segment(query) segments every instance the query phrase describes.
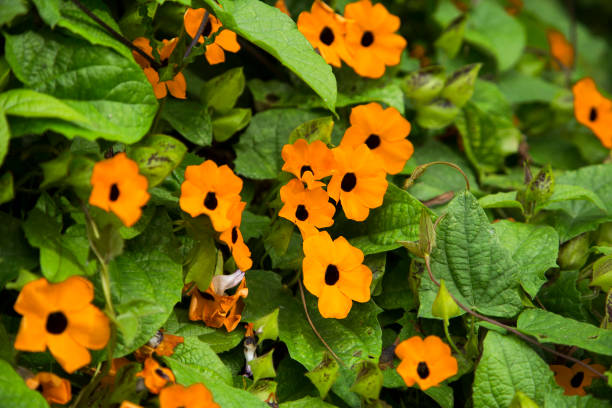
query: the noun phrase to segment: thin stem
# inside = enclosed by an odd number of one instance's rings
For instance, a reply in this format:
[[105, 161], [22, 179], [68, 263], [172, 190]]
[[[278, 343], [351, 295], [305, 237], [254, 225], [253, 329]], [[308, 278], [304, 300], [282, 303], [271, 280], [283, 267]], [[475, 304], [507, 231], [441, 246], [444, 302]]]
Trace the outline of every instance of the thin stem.
[[470, 188], [470, 185], [468, 177], [465, 173], [460, 167], [453, 163], [444, 161], [434, 161], [421, 165], [417, 166], [411, 175], [404, 184], [404, 188], [406, 189], [413, 185], [415, 180], [423, 174], [428, 167], [439, 164], [445, 165], [453, 168], [459, 171], [463, 176], [465, 181], [466, 188], [469, 192]]
[[445, 335], [449, 343], [453, 349], [457, 354], [464, 354], [464, 352], [460, 351], [452, 339], [448, 330], [448, 320], [443, 320], [443, 324]]
[[184, 61], [190, 54], [193, 48], [197, 43], [201, 36], [208, 22], [209, 18], [209, 12], [210, 11], [206, 10], [200, 25], [197, 31], [195, 36], [192, 41], [189, 45], [183, 57]]
[[[475, 317], [504, 329], [510, 332], [524, 340], [552, 354], [575, 363], [592, 372], [599, 377], [605, 380], [607, 377], [587, 364], [573, 357], [566, 355], [546, 346], [529, 336], [522, 333], [515, 328], [480, 314], [468, 308], [460, 302], [449, 292], [450, 296], [461, 309]], [[431, 269], [428, 254], [425, 257], [425, 264], [430, 278], [434, 284], [439, 287], [440, 285], [433, 275]]]
[[93, 20], [98, 24], [104, 28], [110, 35], [123, 44], [132, 50], [138, 53], [146, 59], [151, 65], [151, 66], [157, 70], [160, 68], [160, 64], [142, 50], [134, 45], [134, 44], [111, 27], [102, 20], [86, 7], [78, 0], [71, 0], [73, 4], [74, 4]]
[[324, 346], [331, 354], [342, 366], [346, 367], [345, 363], [340, 359], [323, 338], [319, 333], [311, 319], [309, 313], [307, 309], [303, 287], [301, 282], [298, 278], [298, 282], [302, 301], [304, 310], [308, 321], [312, 329], [316, 336], [317, 336]]

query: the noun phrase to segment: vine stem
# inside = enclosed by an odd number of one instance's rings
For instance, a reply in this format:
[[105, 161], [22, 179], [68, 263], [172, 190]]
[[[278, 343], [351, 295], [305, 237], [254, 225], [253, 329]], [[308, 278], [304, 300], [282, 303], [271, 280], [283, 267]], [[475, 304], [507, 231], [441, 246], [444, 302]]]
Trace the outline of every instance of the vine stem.
[[298, 277], [298, 283], [299, 287], [303, 306], [308, 322], [316, 336], [317, 336], [324, 346], [339, 363], [344, 367], [346, 367], [346, 365], [340, 358], [331, 348], [319, 333], [311, 319], [309, 313], [307, 309], [303, 287], [300, 279]]
[[[515, 328], [478, 313], [472, 310], [460, 302], [449, 292], [451, 297], [460, 308], [469, 314], [477, 318], [502, 328], [539, 348], [552, 354], [575, 363], [590, 371], [606, 381], [607, 377], [587, 364], [573, 357], [566, 355], [546, 346], [529, 336], [522, 333]], [[429, 259], [429, 255], [426, 254], [424, 258], [427, 271], [428, 271], [429, 277], [436, 286], [440, 287], [440, 283], [435, 278], [432, 273]]]
[[74, 4], [93, 20], [99, 25], [105, 29], [110, 35], [123, 44], [132, 50], [138, 53], [146, 59], [151, 65], [151, 66], [157, 70], [160, 68], [160, 64], [147, 54], [141, 49], [137, 47], [130, 41], [102, 20], [90, 10], [86, 7], [78, 0], [70, 0]]
[[209, 18], [209, 12], [210, 11], [206, 10], [200, 25], [197, 31], [195, 36], [189, 45], [184, 54], [183, 59], [184, 60], [189, 56], [193, 48], [197, 43], [201, 36], [208, 22]]
[[445, 335], [449, 343], [453, 349], [457, 354], [465, 354], [464, 352], [460, 351], [454, 342], [451, 337], [448, 328], [448, 324], [449, 326], [448, 320], [444, 320], [446, 321], [443, 321], [443, 324]]
[[453, 168], [460, 172], [463, 176], [465, 181], [466, 188], [469, 192], [470, 186], [469, 180], [467, 176], [463, 170], [457, 165], [453, 163], [444, 161], [434, 161], [421, 165], [417, 166], [410, 176], [404, 184], [404, 188], [406, 189], [413, 185], [415, 180], [423, 174], [428, 167], [435, 165], [445, 165]]

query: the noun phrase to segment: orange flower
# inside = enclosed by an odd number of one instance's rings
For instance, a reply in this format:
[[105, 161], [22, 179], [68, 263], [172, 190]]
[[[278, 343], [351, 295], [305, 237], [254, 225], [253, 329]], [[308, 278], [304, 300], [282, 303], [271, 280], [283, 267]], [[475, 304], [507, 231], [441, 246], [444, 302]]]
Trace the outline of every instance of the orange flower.
[[282, 13], [286, 14], [286, 15], [291, 17], [291, 15], [288, 9], [284, 0], [277, 0], [276, 4], [275, 2], [275, 7], [279, 9]]
[[[230, 30], [224, 29], [216, 37], [213, 43], [206, 46], [205, 56], [208, 62], [212, 65], [224, 62], [225, 58], [224, 50], [234, 53], [240, 51], [240, 46], [237, 40], [236, 34]], [[193, 39], [196, 35], [205, 13], [205, 9], [201, 8], [197, 9], [188, 8], [184, 16], [184, 23], [186, 31]], [[214, 16], [209, 13], [208, 21], [198, 41], [201, 44], [205, 42], [204, 38], [209, 37], [218, 31], [222, 25], [220, 21]]]
[[337, 202], [341, 202], [343, 210], [347, 218], [359, 221], [365, 220], [369, 213], [369, 209], [379, 207], [382, 203], [388, 185], [383, 165], [379, 158], [363, 143], [355, 148], [347, 147], [336, 147], [333, 152], [337, 163], [337, 169], [330, 181], [327, 189], [329, 196]]
[[571, 68], [574, 63], [574, 50], [572, 45], [565, 37], [562, 33], [554, 29], [550, 29], [546, 32], [551, 54], [553, 58], [552, 64], [555, 70], [561, 70], [560, 63], [566, 68]]
[[304, 285], [309, 292], [318, 297], [318, 308], [323, 318], [336, 318], [341, 319], [347, 316], [352, 306], [352, 301], [367, 302], [370, 298], [370, 286], [372, 279], [372, 272], [367, 266], [363, 264], [364, 256], [362, 251], [350, 245], [344, 237], [340, 237], [333, 241], [327, 232], [320, 232], [305, 239], [303, 244], [303, 248], [305, 256], [302, 262]]
[[289, 220], [298, 226], [304, 238], [309, 236], [318, 232], [318, 228], [325, 228], [330, 226], [334, 223], [332, 218], [335, 212], [335, 206], [329, 202], [329, 198], [327, 192], [320, 187], [312, 190], [306, 189], [301, 181], [293, 178], [290, 182], [281, 188], [280, 193], [281, 200], [285, 204], [278, 215]]
[[[120, 369], [124, 366], [130, 364], [130, 360], [124, 357], [119, 358], [115, 358], [112, 360], [110, 369], [106, 376], [102, 378], [101, 383], [107, 385], [112, 385], [115, 381], [115, 377]], [[91, 374], [95, 374], [95, 368]]]
[[433, 386], [437, 386], [446, 379], [451, 377], [457, 373], [458, 369], [457, 361], [451, 354], [450, 347], [446, 344], [437, 336], [428, 336], [424, 340], [416, 336], [400, 343], [395, 350], [396, 355], [402, 360], [397, 369], [397, 371], [409, 387], [417, 383], [423, 391]]
[[245, 202], [237, 201], [229, 212], [230, 222], [231, 220], [233, 226], [220, 234], [220, 240], [227, 244], [231, 251], [237, 266], [243, 271], [249, 270], [252, 266], [251, 253], [248, 247], [245, 243], [240, 229], [242, 214], [246, 204]]
[[71, 373], [89, 363], [91, 358], [88, 348], [98, 350], [104, 348], [108, 341], [110, 334], [109, 320], [104, 313], [91, 304], [94, 297], [93, 285], [87, 280], [79, 276], [73, 276], [60, 283], [51, 284], [43, 277], [25, 285], [19, 295], [14, 305], [14, 310], [23, 316], [14, 346], [18, 350], [37, 352], [44, 352], [47, 347], [66, 372]]
[[243, 183], [226, 164], [218, 167], [212, 160], [207, 160], [199, 165], [186, 166], [185, 179], [181, 186], [181, 194], [179, 202], [181, 209], [194, 217], [204, 213], [210, 217], [215, 230], [221, 232], [232, 227], [232, 221], [228, 212], [240, 198], [239, 194], [242, 188]]
[[181, 336], [177, 336], [161, 331], [162, 335], [162, 339], [160, 343], [154, 349], [155, 354], [162, 356], [172, 356], [177, 345], [184, 342], [184, 338]]
[[[550, 369], [555, 373], [555, 380], [559, 386], [564, 387], [564, 395], [572, 396], [575, 395], [585, 396], [586, 392], [583, 388], [590, 386], [593, 380], [596, 376], [595, 374], [576, 363], [574, 363], [571, 368], [563, 365], [550, 365]], [[606, 370], [605, 367], [599, 364], [594, 364], [589, 366], [602, 373]], [[590, 359], [586, 359], [581, 362], [589, 364]]]
[[170, 369], [166, 367], [162, 367], [154, 358], [150, 357], [145, 360], [144, 369], [136, 374], [136, 376], [144, 378], [145, 385], [150, 392], [157, 395], [165, 385], [169, 382], [175, 383], [175, 379], [174, 375]]
[[141, 406], [126, 400], [124, 401], [123, 401], [119, 408], [144, 408]]
[[89, 203], [106, 211], [112, 211], [119, 217], [125, 226], [129, 227], [136, 223], [142, 213], [141, 207], [145, 205], [150, 197], [147, 191], [148, 183], [146, 177], [140, 174], [137, 163], [127, 157], [125, 153], [119, 153], [113, 157], [99, 162], [94, 165], [93, 171], [90, 181], [93, 187], [89, 200]]
[[26, 384], [30, 389], [39, 391], [49, 403], [62, 405], [68, 403], [71, 399], [71, 384], [68, 380], [61, 378], [54, 374], [47, 372], [41, 372], [26, 380]]
[[379, 78], [384, 74], [386, 65], [399, 65], [401, 53], [406, 46], [406, 40], [401, 36], [394, 33], [400, 28], [400, 19], [388, 12], [384, 5], [380, 3], [373, 5], [370, 0], [361, 0], [345, 6], [345, 16], [347, 20], [346, 37], [346, 42], [351, 58], [347, 63], [361, 76], [373, 78]]
[[349, 57], [345, 42], [346, 23], [344, 18], [335, 13], [333, 9], [326, 4], [319, 0], [315, 0], [312, 5], [310, 12], [305, 11], [299, 14], [297, 24], [298, 30], [302, 33], [311, 44], [320, 54], [327, 63], [337, 67], [341, 67], [341, 59], [348, 61]]
[[[149, 61], [138, 53], [132, 50], [134, 58], [144, 71], [147, 78], [153, 87], [156, 98], [160, 99], [165, 97], [168, 90], [175, 98], [186, 99], [186, 82], [184, 76], [181, 72], [177, 73], [172, 80], [160, 82], [160, 78], [158, 72], [151, 66]], [[177, 44], [178, 39], [174, 38], [170, 40], [163, 39], [163, 46], [159, 51], [160, 60], [163, 62], [169, 58]], [[148, 39], [143, 37], [138, 37], [133, 42], [134, 45], [142, 50], [153, 59], [152, 48]]]
[[603, 146], [612, 150], [612, 101], [606, 98], [599, 93], [593, 79], [589, 78], [583, 78], [574, 85], [572, 89], [574, 97], [574, 113], [577, 121], [591, 129], [600, 140]]
[[309, 189], [319, 187], [324, 185], [324, 183], [317, 181], [331, 175], [335, 165], [334, 155], [330, 149], [321, 141], [317, 140], [309, 144], [305, 139], [298, 139], [292, 144], [288, 144], [284, 146], [281, 153], [284, 163], [282, 170], [293, 174], [299, 179], [307, 184]]
[[160, 395], [160, 408], [220, 408], [220, 406], [214, 402], [212, 394], [203, 384], [196, 383], [186, 388], [182, 385], [177, 384], [163, 389]]
[[[224, 326], [229, 333], [236, 328], [241, 319], [241, 313], [244, 307], [244, 304], [241, 298], [247, 297], [248, 291], [244, 277], [244, 272], [238, 271], [231, 275], [219, 275], [214, 277], [209, 288], [205, 292], [201, 292], [197, 288], [193, 289], [189, 312], [189, 316], [190, 320], [203, 320], [207, 326], [217, 328]], [[226, 295], [225, 290], [235, 286], [237, 282], [241, 282], [234, 295]]]
[[508, 14], [511, 15], [517, 15], [522, 11], [524, 4], [523, 5], [523, 0], [508, 0], [506, 1], [510, 4], [505, 7], [505, 8]]
[[350, 117], [351, 126], [346, 131], [340, 145], [342, 147], [350, 147], [355, 148], [363, 143], [382, 160], [385, 171], [390, 174], [397, 174], [403, 169], [406, 162], [412, 155], [414, 150], [412, 143], [406, 139], [411, 129], [411, 125], [395, 108], [391, 107], [383, 110], [382, 106], [377, 103], [368, 103], [370, 104], [357, 106], [352, 109]]

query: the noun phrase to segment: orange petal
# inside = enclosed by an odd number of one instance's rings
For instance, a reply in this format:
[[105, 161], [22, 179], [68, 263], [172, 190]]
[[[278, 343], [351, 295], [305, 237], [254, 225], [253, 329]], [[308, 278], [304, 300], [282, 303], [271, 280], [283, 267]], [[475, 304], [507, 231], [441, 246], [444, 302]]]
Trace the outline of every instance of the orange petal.
[[84, 347], [78, 344], [69, 334], [65, 333], [61, 335], [51, 335], [47, 336], [47, 342], [51, 353], [58, 362], [63, 368], [69, 374], [86, 365], [91, 361], [91, 357], [89, 351]]

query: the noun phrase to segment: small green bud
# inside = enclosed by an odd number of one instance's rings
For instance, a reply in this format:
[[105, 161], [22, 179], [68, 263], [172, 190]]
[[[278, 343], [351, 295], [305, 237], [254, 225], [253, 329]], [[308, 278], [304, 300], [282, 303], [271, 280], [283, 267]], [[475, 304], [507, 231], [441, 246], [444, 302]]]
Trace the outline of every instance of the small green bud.
[[441, 278], [438, 293], [433, 303], [432, 308], [432, 312], [433, 316], [444, 319], [446, 323], [450, 318], [458, 316], [462, 314], [462, 311], [452, 297], [450, 293], [446, 287], [445, 282]]
[[414, 72], [407, 76], [403, 84], [403, 88], [406, 96], [415, 100], [419, 104], [427, 103], [437, 97], [444, 87], [445, 81], [445, 71], [443, 67], [439, 66], [430, 66]]
[[521, 391], [517, 391], [510, 405], [510, 408], [539, 408], [537, 404], [525, 394]]
[[200, 98], [205, 104], [216, 112], [221, 113], [228, 113], [235, 105], [237, 100], [244, 90], [246, 82], [242, 67], [238, 67], [229, 70], [207, 81], [200, 91]]
[[267, 339], [272, 340], [276, 340], [279, 335], [278, 320], [279, 308], [276, 308], [274, 311], [268, 314], [253, 322], [253, 328], [258, 337], [260, 342]]
[[610, 289], [607, 294], [605, 302], [605, 313], [603, 321], [602, 319], [601, 327], [605, 329], [612, 329], [612, 289]]
[[478, 63], [465, 66], [453, 73], [447, 80], [444, 89], [442, 90], [441, 97], [445, 98], [452, 102], [456, 107], [461, 107], [471, 98], [474, 91], [475, 82], [482, 64]]
[[612, 287], [612, 256], [608, 255], [600, 258], [593, 264], [593, 268], [592, 281], [590, 286], [596, 286], [600, 287], [604, 291], [609, 291]]
[[267, 401], [271, 395], [275, 394], [278, 385], [276, 381], [271, 380], [267, 380], [263, 379], [264, 380], [259, 380], [255, 382], [248, 388], [248, 392], [254, 395], [262, 401]]
[[378, 399], [383, 383], [383, 375], [377, 364], [371, 361], [364, 360], [357, 365], [358, 372], [356, 380], [349, 390], [356, 393], [367, 399]]
[[271, 378], [276, 377], [276, 373], [273, 364], [273, 349], [271, 351], [259, 357], [252, 360], [248, 363], [250, 365], [253, 375], [253, 380], [256, 384], [259, 379], [266, 378]]
[[336, 360], [326, 353], [323, 358], [322, 362], [317, 365], [313, 370], [305, 374], [316, 387], [320, 394], [321, 398], [325, 398], [338, 377], [339, 375], [339, 366]]
[[447, 99], [437, 99], [427, 105], [417, 106], [417, 123], [422, 127], [428, 129], [439, 129], [447, 126], [453, 122], [459, 113], [460, 109]]
[[432, 251], [436, 244], [436, 239], [434, 227], [430, 214], [424, 207], [421, 212], [420, 222], [419, 239], [419, 251], [424, 254], [431, 254]]
[[589, 255], [590, 240], [588, 232], [574, 238], [562, 246], [559, 253], [558, 264], [562, 270], [575, 270], [581, 268], [585, 263]]
[[452, 20], [435, 42], [435, 46], [445, 52], [448, 58], [453, 59], [459, 50], [463, 39], [467, 19], [465, 15], [461, 15], [453, 20]]
[[598, 230], [597, 245], [604, 246], [612, 246], [612, 222], [608, 222], [600, 225]]

